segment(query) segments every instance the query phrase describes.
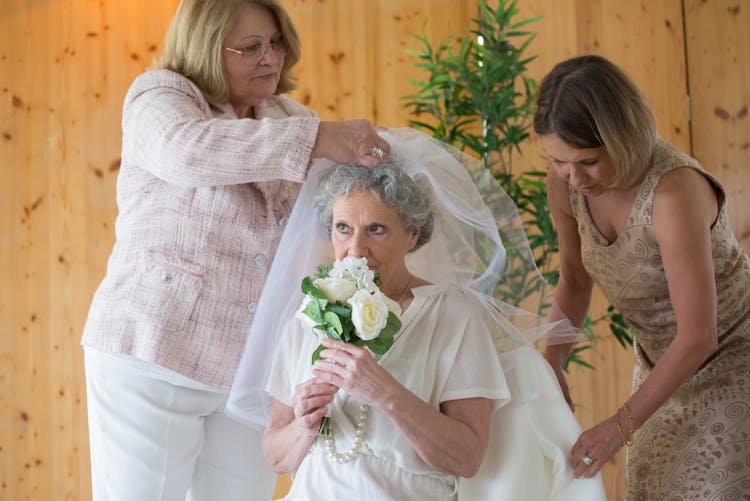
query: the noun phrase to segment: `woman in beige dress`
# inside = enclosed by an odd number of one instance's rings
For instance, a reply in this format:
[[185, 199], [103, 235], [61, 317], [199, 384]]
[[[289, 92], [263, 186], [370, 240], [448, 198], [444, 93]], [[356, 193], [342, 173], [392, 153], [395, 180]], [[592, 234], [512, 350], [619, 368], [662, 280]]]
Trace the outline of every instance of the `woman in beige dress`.
[[[582, 56], [559, 63], [542, 81], [534, 124], [552, 164], [547, 182], [550, 204], [559, 237], [560, 277], [551, 318], [567, 317], [579, 326], [588, 311], [593, 284], [597, 284], [634, 329], [635, 367], [632, 395], [611, 417], [583, 432], [570, 452], [577, 476], [592, 476], [624, 446], [628, 445], [626, 500], [741, 499], [750, 489], [750, 260], [734, 236], [729, 223], [725, 192], [714, 177], [704, 171], [697, 161], [658, 137], [653, 116], [639, 90], [619, 68], [599, 56]], [[570, 401], [562, 366], [570, 353], [571, 344], [550, 345], [545, 353]]]

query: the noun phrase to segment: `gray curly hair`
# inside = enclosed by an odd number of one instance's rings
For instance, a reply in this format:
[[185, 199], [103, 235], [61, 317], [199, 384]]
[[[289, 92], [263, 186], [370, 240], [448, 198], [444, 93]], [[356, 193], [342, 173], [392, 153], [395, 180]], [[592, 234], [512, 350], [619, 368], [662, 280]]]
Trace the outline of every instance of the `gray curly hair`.
[[314, 197], [314, 207], [321, 222], [331, 231], [333, 203], [336, 199], [352, 191], [372, 191], [385, 205], [398, 209], [408, 231], [419, 227], [420, 233], [418, 239], [411, 251], [416, 250], [430, 240], [433, 229], [433, 216], [431, 191], [426, 182], [421, 182], [417, 179], [413, 179], [394, 163], [389, 161], [376, 168], [339, 164], [323, 177]]

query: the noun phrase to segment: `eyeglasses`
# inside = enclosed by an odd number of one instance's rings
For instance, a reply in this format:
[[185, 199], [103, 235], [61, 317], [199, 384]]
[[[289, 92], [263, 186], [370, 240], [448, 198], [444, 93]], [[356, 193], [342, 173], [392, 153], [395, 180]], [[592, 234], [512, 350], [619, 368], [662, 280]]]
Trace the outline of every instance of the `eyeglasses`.
[[272, 40], [267, 45], [259, 40], [251, 42], [249, 45], [239, 49], [224, 47], [225, 50], [242, 56], [246, 64], [251, 65], [257, 64], [266, 54], [269, 48], [278, 59], [286, 55], [288, 47], [282, 35], [277, 38]]

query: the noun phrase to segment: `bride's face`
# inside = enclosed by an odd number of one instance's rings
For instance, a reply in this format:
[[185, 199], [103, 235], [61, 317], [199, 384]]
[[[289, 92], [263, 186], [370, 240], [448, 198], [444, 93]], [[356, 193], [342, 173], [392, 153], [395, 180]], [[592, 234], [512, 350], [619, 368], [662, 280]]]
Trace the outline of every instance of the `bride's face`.
[[419, 229], [407, 230], [398, 209], [390, 207], [381, 202], [378, 197], [368, 190], [351, 192], [335, 200], [332, 209], [332, 226], [331, 237], [336, 259], [342, 259], [347, 256], [366, 257], [369, 266], [377, 271], [381, 278], [385, 289], [391, 284], [403, 284], [404, 274], [408, 274], [405, 264], [405, 256], [415, 244], [419, 235]]

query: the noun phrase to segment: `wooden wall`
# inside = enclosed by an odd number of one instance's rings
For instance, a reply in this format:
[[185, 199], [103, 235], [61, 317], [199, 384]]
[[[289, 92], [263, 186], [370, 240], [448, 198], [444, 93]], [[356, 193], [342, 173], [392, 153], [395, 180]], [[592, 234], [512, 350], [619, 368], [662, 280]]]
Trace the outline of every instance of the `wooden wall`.
[[[129, 83], [160, 51], [164, 32], [178, 1], [6, 0], [0, 15], [0, 271], [0, 499], [90, 499], [84, 384], [79, 338], [91, 296], [102, 277], [113, 239], [114, 187], [119, 164], [121, 102]], [[745, 0], [676, 0], [623, 2], [616, 0], [520, 0], [523, 16], [545, 15], [533, 28], [539, 33], [530, 51], [539, 55], [530, 72], [538, 79], [559, 59], [586, 52], [602, 53], [624, 67], [639, 84], [654, 107], [662, 135], [691, 152], [726, 184], [735, 229], [750, 249], [750, 183], [747, 110], [750, 79], [746, 65], [750, 51], [750, 4]], [[407, 80], [419, 76], [405, 50], [419, 45], [408, 33], [421, 32], [423, 19], [431, 39], [464, 34], [475, 9], [475, 0], [285, 0], [303, 39], [303, 58], [299, 68], [302, 83], [293, 96], [313, 108], [325, 119], [368, 117], [385, 126], [404, 126], [407, 118], [398, 98], [413, 91]], [[604, 337], [592, 359], [597, 371], [576, 371], [571, 378], [580, 421], [587, 426], [613, 412], [628, 394], [632, 356]], [[603, 472], [610, 499], [622, 499], [622, 455]], [[525, 150], [527, 165], [543, 166], [538, 141], [531, 141]], [[688, 122], [688, 92], [691, 97], [692, 123]]]

